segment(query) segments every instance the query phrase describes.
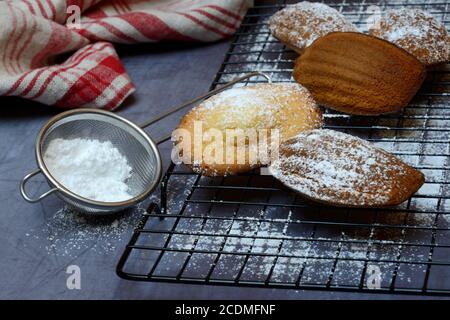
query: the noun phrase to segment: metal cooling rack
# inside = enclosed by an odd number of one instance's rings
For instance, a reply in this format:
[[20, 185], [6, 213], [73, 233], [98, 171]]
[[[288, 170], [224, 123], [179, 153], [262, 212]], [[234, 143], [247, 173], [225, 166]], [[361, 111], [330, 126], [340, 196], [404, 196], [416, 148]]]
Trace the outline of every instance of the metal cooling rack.
[[[393, 153], [426, 174], [426, 182], [419, 192], [403, 205], [394, 208], [371, 210], [332, 208], [310, 204], [284, 188], [270, 176], [261, 175], [256, 171], [245, 175], [220, 178], [208, 178], [193, 173], [182, 167], [171, 164], [163, 180], [161, 191], [161, 205], [152, 204], [135, 231], [117, 267], [118, 276], [132, 280], [280, 288], [450, 295], [450, 151], [449, 144], [450, 122], [450, 67], [446, 66], [430, 73], [423, 88], [412, 102], [401, 114], [375, 117], [358, 117], [327, 111], [325, 115], [326, 127], [346, 132], [364, 138]], [[271, 75], [274, 81], [293, 81], [291, 75], [295, 54], [270, 36], [266, 23], [268, 18], [286, 4], [265, 1], [250, 9], [233, 41], [211, 89], [251, 71], [262, 71]], [[344, 14], [363, 30], [367, 29], [366, 22], [376, 10], [405, 6], [421, 8], [428, 11], [450, 26], [450, 3], [443, 1], [420, 3], [409, 1], [380, 2], [376, 1], [348, 2], [326, 2]]]

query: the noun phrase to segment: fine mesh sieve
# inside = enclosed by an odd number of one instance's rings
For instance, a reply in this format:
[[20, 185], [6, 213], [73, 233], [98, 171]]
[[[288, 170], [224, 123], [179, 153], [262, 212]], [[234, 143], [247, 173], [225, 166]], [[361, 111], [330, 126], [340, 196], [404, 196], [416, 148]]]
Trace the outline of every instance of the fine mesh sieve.
[[[36, 158], [40, 169], [25, 177], [21, 187], [22, 194], [27, 201], [34, 202], [39, 201], [54, 191], [58, 196], [70, 206], [79, 211], [98, 214], [119, 211], [133, 205], [146, 198], [157, 185], [161, 176], [162, 164], [157, 146], [143, 130], [131, 122], [110, 112], [90, 109], [77, 109], [79, 110], [65, 112], [51, 119], [39, 132], [36, 144]], [[98, 140], [102, 142], [109, 141], [126, 157], [131, 168], [131, 176], [126, 182], [133, 197], [127, 201], [117, 202], [100, 202], [81, 197], [65, 187], [56, 180], [48, 169], [43, 158], [49, 143], [57, 138], [68, 139], [82, 138]], [[40, 172], [43, 173], [52, 189], [38, 198], [33, 199], [27, 195], [24, 189], [24, 185], [28, 179]]]
[[[20, 185], [21, 194], [26, 201], [33, 203], [37, 202], [54, 193], [73, 209], [86, 213], [95, 214], [105, 214], [123, 210], [145, 199], [156, 187], [160, 180], [162, 172], [162, 164], [157, 145], [142, 129], [169, 115], [174, 113], [189, 105], [198, 102], [231, 86], [243, 80], [256, 76], [262, 76], [271, 83], [270, 77], [260, 72], [253, 72], [232, 81], [221, 87], [185, 103], [150, 120], [139, 126], [130, 121], [111, 112], [93, 109], [80, 109], [64, 112], [50, 119], [42, 128], [37, 136], [35, 153], [39, 169], [32, 172], [24, 177]], [[54, 178], [45, 163], [43, 157], [50, 142], [57, 138], [68, 139], [82, 138], [87, 139], [93, 139], [103, 142], [108, 141], [126, 157], [132, 169], [131, 176], [126, 182], [133, 197], [128, 200], [120, 202], [105, 202], [92, 200], [79, 196], [64, 186]], [[36, 198], [29, 196], [25, 190], [25, 186], [28, 180], [41, 173], [45, 176], [51, 189]], [[158, 144], [169, 139], [170, 135], [158, 141]]]

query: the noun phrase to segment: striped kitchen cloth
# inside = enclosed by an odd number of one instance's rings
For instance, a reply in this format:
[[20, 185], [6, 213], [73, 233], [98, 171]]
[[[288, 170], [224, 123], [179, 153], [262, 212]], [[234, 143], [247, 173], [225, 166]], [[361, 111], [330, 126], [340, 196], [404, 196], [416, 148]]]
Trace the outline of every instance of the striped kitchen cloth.
[[[0, 96], [18, 96], [60, 108], [93, 107], [111, 110], [119, 106], [125, 98], [134, 92], [135, 88], [120, 61], [111, 43], [124, 43], [155, 42], [164, 40], [187, 41], [215, 41], [232, 35], [237, 29], [248, 7], [252, 5], [252, 1], [245, 0], [41, 0], [0, 0]], [[67, 59], [67, 53], [72, 53]]]

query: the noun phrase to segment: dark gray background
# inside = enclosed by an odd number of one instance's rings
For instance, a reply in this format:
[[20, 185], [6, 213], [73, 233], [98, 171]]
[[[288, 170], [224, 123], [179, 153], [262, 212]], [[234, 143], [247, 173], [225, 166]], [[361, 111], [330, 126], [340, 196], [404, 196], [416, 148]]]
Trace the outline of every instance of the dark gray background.
[[[353, 298], [357, 299], [400, 298], [415, 298], [411, 296], [396, 296], [373, 294], [356, 294], [286, 290], [237, 288], [233, 287], [179, 285], [170, 284], [129, 282], [118, 278], [115, 273], [115, 266], [132, 231], [131, 226], [117, 241], [115, 251], [85, 250], [74, 255], [70, 253], [66, 256], [52, 255], [44, 248], [50, 244], [44, 226], [52, 221], [55, 214], [63, 205], [54, 195], [37, 204], [29, 204], [22, 199], [18, 190], [19, 181], [27, 173], [36, 167], [34, 156], [35, 138], [41, 126], [51, 117], [61, 111], [15, 98], [0, 98], [0, 174], [0, 298], [7, 299], [281, 299], [319, 298], [326, 299]], [[121, 115], [139, 123], [175, 105], [207, 91], [227, 51], [229, 42], [208, 45], [150, 44], [118, 48], [122, 60], [137, 88], [137, 92], [117, 111]], [[81, 290], [68, 290], [66, 286], [66, 267], [72, 263], [81, 267]], [[172, 118], [149, 129], [150, 133], [156, 138], [170, 132], [177, 123], [182, 112]], [[30, 185], [30, 192], [36, 194], [44, 192], [48, 187], [41, 176]], [[169, 162], [168, 153], [170, 145], [166, 143], [161, 148], [165, 163]]]

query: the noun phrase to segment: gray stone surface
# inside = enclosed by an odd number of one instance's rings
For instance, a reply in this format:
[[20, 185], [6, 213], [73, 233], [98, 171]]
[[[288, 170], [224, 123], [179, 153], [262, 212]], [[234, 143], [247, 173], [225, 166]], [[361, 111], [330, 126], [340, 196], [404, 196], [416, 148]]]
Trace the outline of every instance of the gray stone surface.
[[[52, 196], [37, 204], [29, 204], [22, 199], [18, 190], [19, 181], [28, 172], [35, 168], [34, 150], [35, 138], [40, 127], [51, 117], [61, 111], [14, 98], [0, 98], [0, 204], [0, 298], [5, 299], [219, 299], [282, 299], [315, 298], [328, 299], [353, 298], [360, 299], [393, 298], [385, 295], [371, 295], [285, 290], [243, 288], [131, 282], [118, 278], [115, 273], [116, 263], [139, 218], [139, 213], [125, 213], [129, 215], [118, 218], [120, 222], [126, 221], [125, 227], [119, 230], [109, 227], [117, 217], [100, 222], [65, 219], [60, 199]], [[139, 45], [119, 48], [119, 52], [125, 65], [138, 90], [117, 113], [139, 123], [181, 102], [207, 91], [226, 53], [228, 42], [207, 45]], [[66, 267], [74, 264], [81, 268], [81, 290], [68, 290], [66, 286]], [[184, 112], [180, 112], [172, 118], [149, 129], [150, 134], [156, 138], [170, 132]], [[30, 184], [30, 192], [36, 194], [44, 192], [48, 187], [41, 176]], [[161, 146], [164, 162], [168, 163], [169, 143]], [[96, 239], [95, 231], [101, 229], [101, 233]]]

